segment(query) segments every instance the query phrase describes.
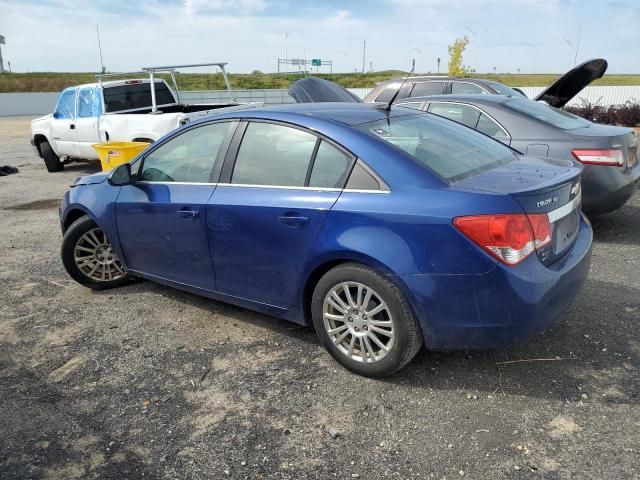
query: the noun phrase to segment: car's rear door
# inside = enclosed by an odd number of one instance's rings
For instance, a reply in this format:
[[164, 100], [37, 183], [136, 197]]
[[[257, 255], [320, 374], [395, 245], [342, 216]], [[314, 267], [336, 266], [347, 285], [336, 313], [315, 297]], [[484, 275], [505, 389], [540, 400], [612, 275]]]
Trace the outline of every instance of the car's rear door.
[[119, 237], [127, 266], [131, 271], [208, 290], [215, 290], [215, 278], [208, 245], [205, 210], [207, 202], [216, 188], [215, 182], [223, 156], [237, 122], [217, 122], [188, 129], [156, 147], [152, 148], [142, 161], [135, 184], [122, 187], [116, 206], [116, 218]]
[[261, 121], [252, 121], [239, 127], [226, 159], [220, 183], [207, 205], [207, 221], [210, 245], [217, 281], [217, 290], [225, 294], [283, 308], [290, 308], [295, 303], [296, 285], [309, 251], [329, 211], [339, 196], [347, 174], [354, 159], [328, 140], [320, 138], [311, 132], [288, 125]]

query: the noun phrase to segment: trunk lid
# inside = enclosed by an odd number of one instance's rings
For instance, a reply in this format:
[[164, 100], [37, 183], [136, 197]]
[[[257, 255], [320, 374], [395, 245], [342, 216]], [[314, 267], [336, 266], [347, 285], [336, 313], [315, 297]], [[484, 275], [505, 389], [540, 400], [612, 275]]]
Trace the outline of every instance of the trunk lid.
[[582, 169], [577, 163], [563, 160], [540, 159], [528, 157], [520, 157], [515, 161], [456, 183], [454, 187], [503, 194], [509, 194], [515, 198], [527, 214], [547, 214], [551, 228], [551, 242], [535, 249], [542, 264], [549, 265], [566, 253], [573, 244], [578, 233], [580, 218], [581, 194], [580, 176]]
[[[637, 154], [637, 136], [633, 129], [625, 127], [621, 127], [596, 124], [591, 124], [590, 126], [571, 130], [569, 132], [574, 138], [580, 142], [589, 142], [589, 148], [604, 148], [619, 149], [622, 151], [624, 159], [623, 168], [625, 170], [633, 167], [638, 163]], [[575, 147], [580, 148], [578, 142]]]
[[543, 101], [556, 108], [561, 108], [565, 105], [582, 90], [593, 81], [602, 77], [607, 70], [608, 64], [605, 59], [592, 59], [581, 64], [575, 67], [558, 79], [535, 98], [538, 101]]

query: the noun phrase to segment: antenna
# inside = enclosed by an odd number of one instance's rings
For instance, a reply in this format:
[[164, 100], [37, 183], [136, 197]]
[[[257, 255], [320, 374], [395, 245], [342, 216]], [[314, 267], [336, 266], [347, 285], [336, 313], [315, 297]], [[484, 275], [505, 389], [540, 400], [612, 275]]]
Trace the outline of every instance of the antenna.
[[100, 38], [99, 29], [98, 25], [96, 25], [97, 37], [98, 46], [100, 62], [101, 69], [101, 73], [105, 74], [105, 67], [104, 67], [102, 54]]
[[393, 103], [397, 97], [400, 92], [400, 91], [413, 72], [414, 72], [415, 66], [413, 66], [411, 70], [398, 89], [390, 100], [386, 106], [384, 110], [389, 111], [391, 110], [391, 107]]

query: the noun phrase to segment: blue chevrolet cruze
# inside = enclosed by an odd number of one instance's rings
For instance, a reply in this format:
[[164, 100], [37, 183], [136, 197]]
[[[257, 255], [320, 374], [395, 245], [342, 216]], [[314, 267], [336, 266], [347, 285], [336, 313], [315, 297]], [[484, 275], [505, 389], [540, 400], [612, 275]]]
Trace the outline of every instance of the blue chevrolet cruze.
[[489, 348], [517, 342], [548, 327], [573, 301], [589, 273], [592, 230], [581, 212], [580, 168], [571, 162], [526, 158], [495, 140], [445, 119], [401, 107], [386, 108], [370, 104], [316, 103], [253, 109], [218, 114], [185, 126], [155, 143], [128, 165], [79, 179], [66, 194], [60, 211], [63, 232], [62, 259], [69, 274], [81, 284], [97, 289], [125, 285], [133, 275], [313, 327], [330, 354], [348, 369], [366, 376], [386, 376], [407, 364], [424, 343], [429, 350]]

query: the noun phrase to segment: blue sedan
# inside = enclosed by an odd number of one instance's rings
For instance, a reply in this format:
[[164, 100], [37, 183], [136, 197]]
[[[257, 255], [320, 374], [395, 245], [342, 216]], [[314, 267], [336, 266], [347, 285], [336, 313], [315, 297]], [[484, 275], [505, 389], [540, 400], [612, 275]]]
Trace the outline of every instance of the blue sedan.
[[133, 275], [313, 327], [330, 354], [346, 368], [365, 376], [385, 376], [406, 365], [423, 345], [438, 350], [488, 348], [519, 342], [549, 326], [574, 300], [588, 274], [592, 236], [590, 225], [581, 212], [580, 167], [569, 161], [542, 160], [523, 157], [501, 143], [448, 120], [402, 107], [387, 108], [372, 104], [322, 103], [291, 105], [222, 113], [179, 129], [152, 145], [130, 164], [79, 179], [65, 195], [61, 210], [63, 236], [62, 259], [68, 273], [81, 284], [97, 289], [125, 285]]

